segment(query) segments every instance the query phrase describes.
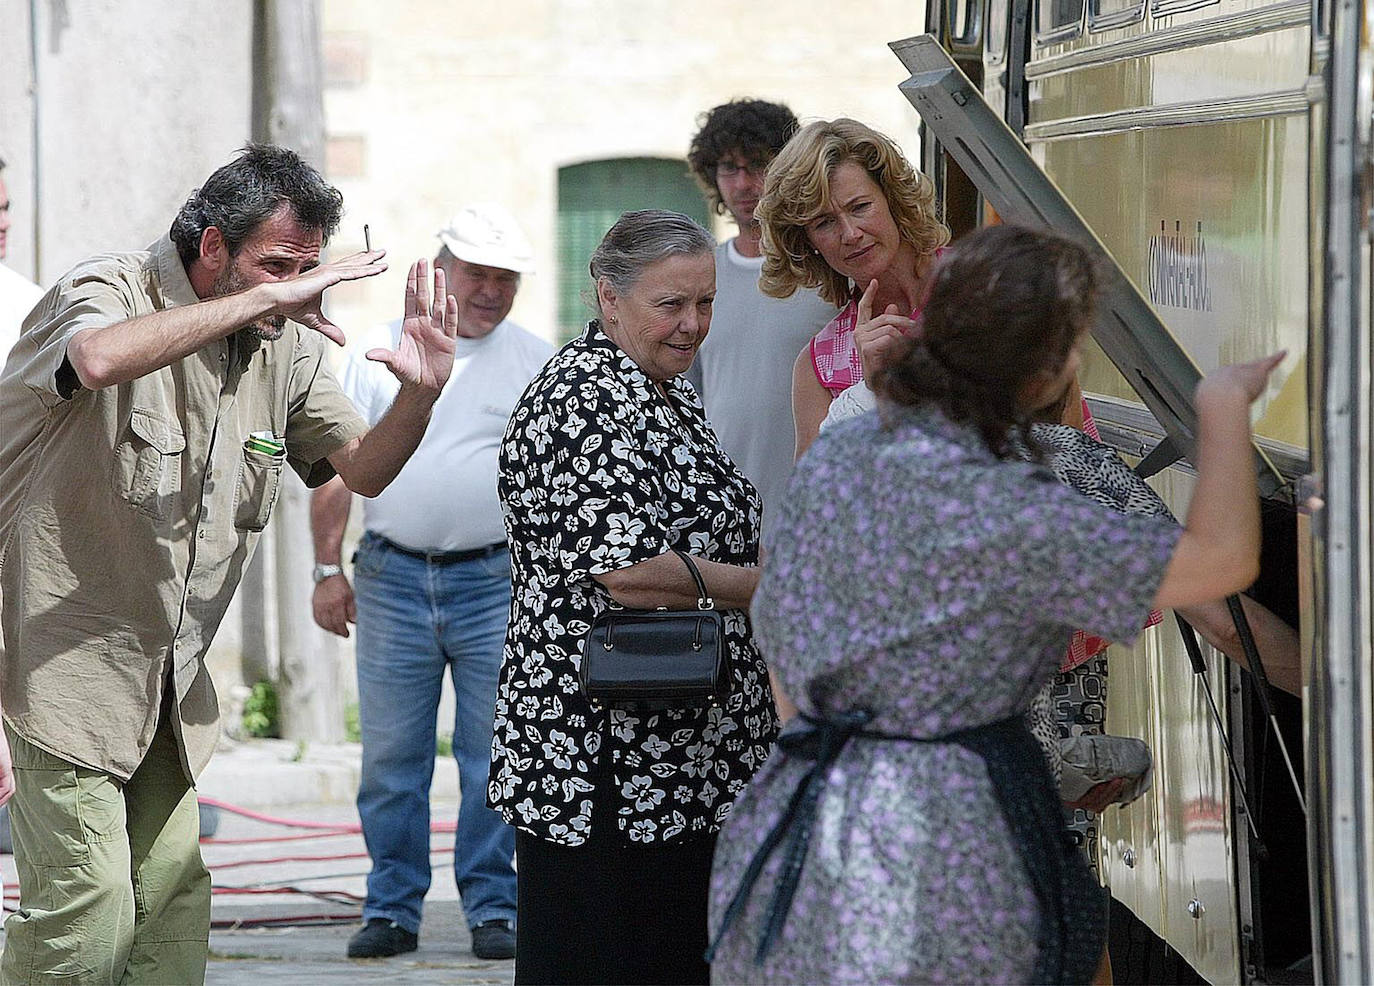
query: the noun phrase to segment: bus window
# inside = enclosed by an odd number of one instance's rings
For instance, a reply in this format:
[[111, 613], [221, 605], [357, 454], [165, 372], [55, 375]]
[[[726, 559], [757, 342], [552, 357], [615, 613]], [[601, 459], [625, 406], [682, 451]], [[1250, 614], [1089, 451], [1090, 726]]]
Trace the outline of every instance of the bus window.
[[1135, 23], [1144, 18], [1144, 0], [1089, 0], [1088, 22], [1090, 30], [1096, 31], [1119, 27]]
[[1005, 52], [1008, 15], [1008, 0], [988, 0], [988, 20], [985, 38], [985, 50], [989, 63], [1000, 64]]
[[1036, 27], [1037, 41], [1041, 42], [1058, 41], [1073, 37], [1079, 33], [1084, 11], [1084, 0], [1037, 0]]
[[953, 45], [961, 47], [977, 43], [979, 39], [981, 0], [954, 0], [950, 5], [950, 40]]

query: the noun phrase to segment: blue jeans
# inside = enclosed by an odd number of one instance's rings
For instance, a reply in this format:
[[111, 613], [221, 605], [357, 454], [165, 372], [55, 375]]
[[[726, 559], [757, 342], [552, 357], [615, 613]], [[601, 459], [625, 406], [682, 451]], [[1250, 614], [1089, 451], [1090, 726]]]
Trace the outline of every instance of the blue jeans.
[[450, 673], [456, 697], [453, 750], [459, 771], [461, 796], [455, 841], [454, 872], [469, 926], [497, 918], [516, 919], [516, 876], [513, 868], [514, 830], [486, 805], [495, 696], [510, 603], [510, 559], [506, 550], [477, 560], [441, 565], [398, 552], [372, 533], [365, 533], [353, 558], [357, 615], [357, 668], [363, 760], [357, 806], [373, 867], [368, 879], [363, 919], [385, 918], [412, 932], [419, 932], [423, 899], [431, 883], [429, 797], [436, 752], [436, 717], [445, 669]]

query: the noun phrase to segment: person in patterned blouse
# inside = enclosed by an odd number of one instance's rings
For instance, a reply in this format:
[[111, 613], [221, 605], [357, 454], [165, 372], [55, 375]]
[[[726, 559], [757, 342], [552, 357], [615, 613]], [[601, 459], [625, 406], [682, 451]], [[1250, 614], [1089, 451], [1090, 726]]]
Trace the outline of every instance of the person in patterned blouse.
[[799, 708], [770, 759], [739, 798], [718, 839], [711, 907], [713, 978], [723, 983], [876, 982], [1088, 983], [1098, 969], [1105, 938], [1105, 903], [1080, 854], [1064, 843], [1062, 811], [1044, 755], [1023, 720], [1032, 698], [1056, 670], [1073, 627], [1125, 641], [1138, 634], [1150, 609], [1192, 606], [1249, 586], [1259, 572], [1260, 523], [1248, 414], [1282, 355], [1213, 372], [1197, 387], [1197, 480], [1185, 524], [1114, 511], [1064, 487], [1043, 464], [1020, 459], [1034, 413], [1059, 399], [1078, 368], [1080, 346], [1092, 323], [1094, 273], [1086, 250], [1051, 233], [999, 225], [972, 233], [948, 250], [935, 269], [920, 336], [875, 376], [880, 410], [826, 429], [799, 463], [765, 539], [769, 559], [752, 608], [759, 643], [783, 691]]
[[[756, 490], [719, 446], [694, 390], [683, 378], [709, 328], [715, 287], [714, 240], [698, 223], [674, 212], [644, 211], [625, 213], [608, 232], [589, 263], [600, 316], [551, 360], [526, 389], [510, 420], [500, 452], [498, 485], [512, 557], [513, 601], [496, 706], [489, 803], [517, 828], [518, 912], [516, 983], [706, 982], [706, 899], [715, 835], [738, 793], [767, 756], [778, 725], [766, 669], [753, 642], [747, 609], [758, 581], [760, 500]], [[725, 619], [729, 695], [719, 708], [641, 712], [594, 709], [578, 688], [581, 645], [592, 620], [614, 603], [633, 608], [695, 608], [697, 591], [674, 547], [691, 554]]]

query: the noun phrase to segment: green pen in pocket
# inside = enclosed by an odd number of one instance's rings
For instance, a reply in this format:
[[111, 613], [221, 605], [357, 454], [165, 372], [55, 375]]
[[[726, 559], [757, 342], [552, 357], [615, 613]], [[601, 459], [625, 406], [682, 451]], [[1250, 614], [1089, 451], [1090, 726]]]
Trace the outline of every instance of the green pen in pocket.
[[280, 457], [285, 455], [286, 448], [283, 442], [275, 437], [271, 432], [253, 432], [244, 443], [244, 450], [275, 457]]

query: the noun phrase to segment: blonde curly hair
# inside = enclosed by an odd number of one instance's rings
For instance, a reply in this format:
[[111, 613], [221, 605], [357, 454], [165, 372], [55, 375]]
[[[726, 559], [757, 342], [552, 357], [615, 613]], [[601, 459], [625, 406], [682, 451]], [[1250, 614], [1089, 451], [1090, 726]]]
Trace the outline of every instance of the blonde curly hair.
[[767, 170], [764, 191], [755, 212], [761, 228], [764, 260], [759, 285], [763, 293], [785, 299], [799, 289], [817, 288], [822, 298], [838, 307], [848, 303], [852, 294], [849, 278], [835, 271], [813, 250], [806, 233], [807, 224], [830, 206], [830, 180], [839, 164], [852, 160], [862, 166], [882, 191], [901, 237], [911, 243], [924, 258], [949, 242], [950, 234], [937, 212], [933, 182], [913, 168], [890, 138], [851, 118], [814, 122], [800, 129], [780, 151]]

